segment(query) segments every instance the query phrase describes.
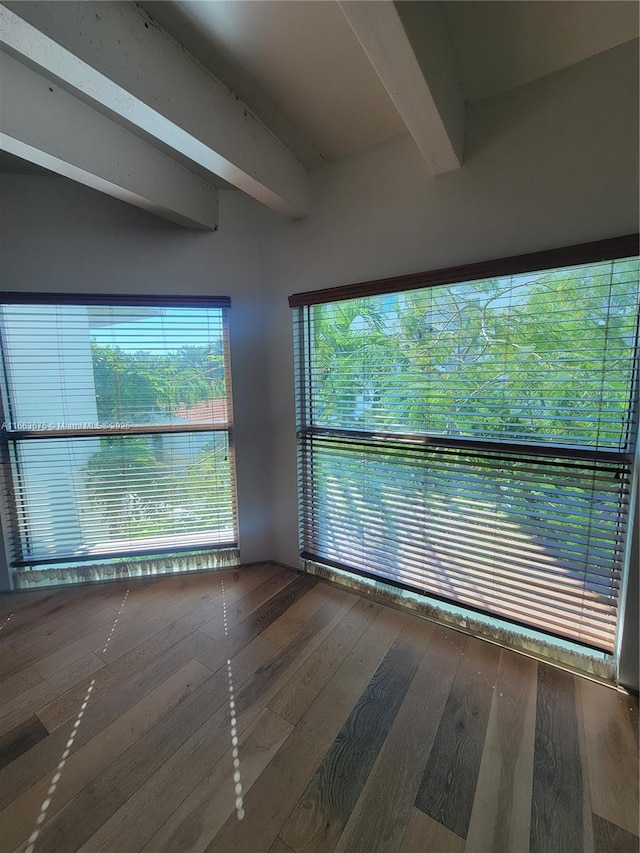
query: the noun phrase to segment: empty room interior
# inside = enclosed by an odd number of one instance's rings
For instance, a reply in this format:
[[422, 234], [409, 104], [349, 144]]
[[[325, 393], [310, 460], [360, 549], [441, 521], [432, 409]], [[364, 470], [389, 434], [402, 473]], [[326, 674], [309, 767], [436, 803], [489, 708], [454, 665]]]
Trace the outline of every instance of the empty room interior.
[[639, 594], [639, 6], [635, 1], [167, 0], [160, 2], [0, 2], [0, 532], [0, 853], [630, 853], [639, 849], [638, 784]]

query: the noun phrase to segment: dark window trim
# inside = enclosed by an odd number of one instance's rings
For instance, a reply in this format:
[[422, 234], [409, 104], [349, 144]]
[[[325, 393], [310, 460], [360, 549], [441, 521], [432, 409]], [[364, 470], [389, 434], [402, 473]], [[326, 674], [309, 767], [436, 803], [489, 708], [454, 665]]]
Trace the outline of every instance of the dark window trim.
[[115, 294], [98, 294], [29, 292], [25, 291], [19, 292], [9, 291], [0, 294], [0, 303], [13, 304], [41, 304], [90, 306], [99, 305], [105, 306], [158, 307], [190, 307], [229, 308], [232, 304], [229, 296], [178, 296]]
[[445, 284], [451, 284], [500, 276], [538, 271], [543, 272], [559, 267], [575, 266], [640, 255], [640, 233], [635, 233], [619, 237], [537, 252], [394, 277], [294, 294], [289, 297], [289, 306], [292, 308], [416, 289]]
[[413, 449], [419, 452], [433, 448], [453, 449], [462, 451], [504, 454], [504, 459], [510, 459], [514, 456], [537, 456], [589, 462], [618, 463], [633, 464], [634, 453], [613, 449], [604, 449], [596, 447], [581, 447], [551, 442], [519, 441], [506, 442], [498, 439], [458, 436], [446, 436], [425, 434], [376, 431], [365, 431], [342, 428], [308, 426], [297, 431], [298, 441], [310, 438], [321, 438], [349, 445], [358, 444], [384, 448], [392, 447]]
[[11, 566], [17, 568], [22, 568], [34, 566], [47, 566], [83, 563], [89, 562], [98, 563], [106, 561], [119, 561], [129, 559], [133, 557], [149, 557], [200, 552], [214, 552], [238, 547], [237, 540], [227, 542], [217, 542], [179, 546], [154, 547], [133, 552], [125, 551], [98, 552], [89, 554], [82, 554], [57, 558], [23, 558], [12, 561]]
[[33, 430], [22, 430], [0, 429], [0, 436], [13, 441], [36, 440], [46, 440], [71, 437], [75, 438], [88, 437], [99, 437], [135, 435], [140, 436], [182, 433], [213, 432], [230, 432], [233, 426], [230, 422], [225, 424], [205, 422], [194, 422], [187, 424], [147, 426], [129, 426], [121, 428], [88, 428]]

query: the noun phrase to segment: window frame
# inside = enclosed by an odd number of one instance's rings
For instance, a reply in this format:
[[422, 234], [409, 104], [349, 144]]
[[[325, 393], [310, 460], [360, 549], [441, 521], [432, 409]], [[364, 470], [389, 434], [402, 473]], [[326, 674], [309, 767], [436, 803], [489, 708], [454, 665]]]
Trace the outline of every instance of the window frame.
[[[0, 325], [0, 353], [2, 357], [2, 375], [0, 383], [0, 474], [4, 483], [6, 497], [3, 502], [8, 522], [8, 533], [14, 553], [9, 566], [15, 569], [121, 561], [133, 557], [145, 557], [197, 552], [212, 552], [238, 548], [237, 484], [233, 432], [233, 403], [231, 377], [228, 311], [231, 306], [231, 298], [224, 296], [157, 296], [114, 294], [91, 294], [47, 292], [19, 292], [11, 291], [0, 294], [0, 305], [50, 305], [57, 306], [221, 309], [222, 346], [228, 421], [226, 423], [196, 422], [185, 424], [154, 424], [132, 425], [121, 428], [105, 426], [46, 429], [11, 429], [9, 381], [1, 338], [2, 330]], [[95, 438], [204, 433], [212, 434], [221, 432], [227, 434], [234, 536], [233, 541], [202, 544], [197, 543], [172, 546], [158, 546], [127, 551], [117, 550], [48, 558], [25, 556], [14, 497], [21, 492], [15, 485], [20, 476], [16, 450], [20, 441], [44, 441], [55, 439]]]
[[[404, 583], [315, 554], [305, 548], [305, 530], [309, 524], [308, 507], [314, 502], [306, 500], [305, 485], [314, 481], [313, 439], [323, 436], [357, 441], [370, 442], [380, 437], [380, 432], [336, 427], [316, 426], [313, 422], [313, 402], [308, 390], [311, 380], [312, 321], [310, 311], [313, 306], [358, 298], [378, 296], [444, 285], [589, 264], [633, 257], [640, 254], [640, 234], [631, 234], [620, 237], [544, 251], [406, 275], [294, 294], [289, 299], [289, 306], [299, 312], [295, 331], [297, 432], [298, 438], [300, 559], [305, 563], [314, 563], [420, 594], [505, 621], [517, 621], [433, 594]], [[630, 420], [626, 447], [621, 450], [582, 447], [529, 440], [504, 441], [500, 439], [429, 435], [421, 437], [411, 433], [394, 433], [393, 439], [417, 446], [451, 448], [472, 451], [492, 451], [521, 455], [532, 454], [578, 461], [619, 463], [628, 467], [630, 481], [634, 480], [639, 421], [638, 369], [638, 337], [636, 333], [634, 364], [631, 383]], [[623, 567], [617, 604], [617, 623], [614, 650], [619, 650], [629, 570], [629, 547], [633, 531], [632, 516], [634, 497], [633, 492], [628, 501], [628, 520], [622, 558]], [[561, 634], [534, 628], [548, 635], [567, 640]], [[585, 642], [587, 649], [596, 647]]]

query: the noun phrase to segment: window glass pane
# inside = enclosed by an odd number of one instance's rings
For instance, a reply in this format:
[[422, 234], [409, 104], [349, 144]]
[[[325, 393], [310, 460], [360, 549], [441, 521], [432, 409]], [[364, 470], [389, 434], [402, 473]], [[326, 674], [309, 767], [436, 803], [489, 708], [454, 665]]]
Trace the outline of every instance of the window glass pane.
[[25, 557], [40, 561], [65, 555], [70, 559], [116, 552], [128, 553], [173, 547], [229, 544], [235, 541], [233, 499], [228, 438], [226, 432], [201, 432], [143, 436], [128, 436], [20, 441], [16, 449], [19, 476], [18, 515]]
[[465, 283], [312, 306], [312, 351], [309, 381], [313, 425], [366, 430], [541, 441], [583, 446], [620, 447], [627, 441], [630, 384], [633, 366], [638, 296], [638, 261], [631, 259], [581, 267]]
[[80, 562], [109, 557], [209, 549], [237, 551], [234, 470], [230, 432], [231, 410], [226, 309], [219, 304], [172, 305], [149, 299], [134, 305], [114, 300], [114, 304], [66, 304], [62, 296], [59, 305], [40, 298], [28, 303], [9, 301], [0, 308], [0, 327], [4, 374], [2, 443], [10, 497], [9, 517], [14, 567]]
[[229, 420], [226, 398], [223, 310], [214, 308], [40, 305], [8, 305], [3, 308], [3, 341], [11, 399], [12, 426], [24, 429], [63, 429], [162, 424], [214, 423], [225, 424]]
[[329, 559], [456, 602], [542, 628], [590, 645], [608, 646], [615, 621], [623, 548], [619, 500], [629, 491], [628, 472], [618, 466], [542, 458], [500, 457], [491, 453], [474, 454], [445, 448], [422, 450], [370, 442], [353, 442], [328, 437], [311, 439], [309, 451], [313, 458], [313, 482], [303, 481], [303, 536], [306, 550]]

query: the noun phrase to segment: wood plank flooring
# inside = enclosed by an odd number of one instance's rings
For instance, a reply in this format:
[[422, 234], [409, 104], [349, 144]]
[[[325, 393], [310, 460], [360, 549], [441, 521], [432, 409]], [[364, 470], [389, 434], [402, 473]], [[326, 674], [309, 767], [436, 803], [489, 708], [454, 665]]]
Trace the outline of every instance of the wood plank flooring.
[[138, 853], [527, 853], [638, 852], [638, 706], [637, 699], [289, 570], [266, 564], [250, 568], [0, 596], [0, 853]]

